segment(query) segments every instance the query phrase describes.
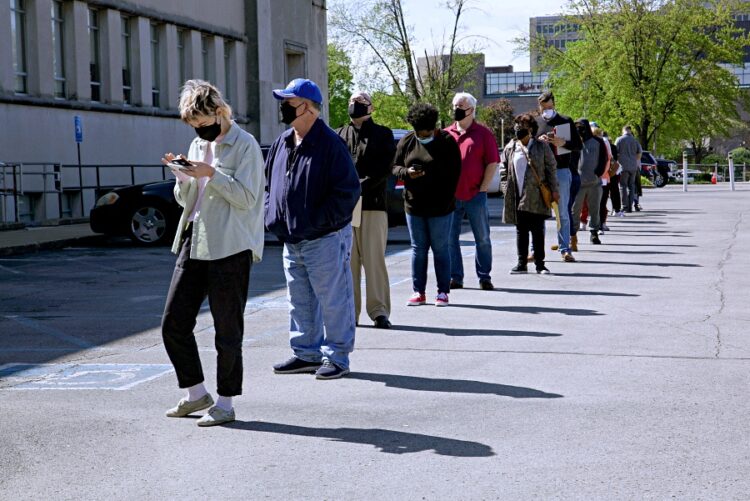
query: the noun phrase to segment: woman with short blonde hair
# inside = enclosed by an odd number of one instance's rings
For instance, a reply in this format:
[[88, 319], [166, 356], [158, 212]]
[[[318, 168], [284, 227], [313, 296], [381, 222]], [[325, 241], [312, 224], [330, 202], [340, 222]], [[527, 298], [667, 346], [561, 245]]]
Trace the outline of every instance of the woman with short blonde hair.
[[[242, 393], [242, 343], [244, 324], [244, 309], [247, 297], [251, 264], [261, 260], [264, 240], [263, 201], [265, 178], [261, 150], [256, 140], [233, 121], [231, 108], [214, 85], [202, 80], [190, 80], [185, 83], [180, 96], [179, 108], [181, 120], [194, 128], [197, 136], [192, 142], [186, 157], [167, 153], [161, 161], [170, 167], [176, 178], [174, 192], [177, 202], [184, 208], [172, 249], [178, 256], [166, 302], [162, 323], [162, 333], [166, 350], [175, 368], [179, 386], [187, 389], [188, 395], [166, 413], [168, 417], [182, 417], [210, 407], [208, 413], [196, 422], [200, 426], [211, 426], [235, 420], [232, 398]], [[217, 391], [219, 396], [216, 405], [206, 389], [196, 341], [193, 331], [200, 308], [207, 296], [215, 328], [215, 344], [217, 352]]]

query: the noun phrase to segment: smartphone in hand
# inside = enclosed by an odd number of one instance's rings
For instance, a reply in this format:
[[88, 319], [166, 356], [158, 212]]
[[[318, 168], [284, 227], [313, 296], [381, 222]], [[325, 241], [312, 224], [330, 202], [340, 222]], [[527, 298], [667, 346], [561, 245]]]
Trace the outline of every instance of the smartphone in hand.
[[176, 157], [167, 165], [170, 167], [177, 170], [182, 170], [186, 168], [190, 168], [194, 165], [189, 161], [181, 157]]

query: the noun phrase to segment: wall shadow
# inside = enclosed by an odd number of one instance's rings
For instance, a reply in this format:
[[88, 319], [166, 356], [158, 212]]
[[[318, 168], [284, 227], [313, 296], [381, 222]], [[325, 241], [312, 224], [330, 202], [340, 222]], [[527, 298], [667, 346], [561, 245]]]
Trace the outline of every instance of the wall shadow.
[[509, 337], [559, 337], [563, 334], [541, 332], [523, 331], [515, 331], [491, 329], [465, 329], [441, 327], [427, 327], [421, 326], [399, 325], [393, 324], [391, 330], [440, 334], [453, 337], [486, 336]]
[[297, 436], [321, 438], [339, 442], [356, 444], [371, 445], [381, 452], [391, 454], [402, 454], [432, 451], [436, 454], [444, 456], [463, 457], [490, 457], [496, 455], [491, 447], [481, 443], [428, 435], [376, 428], [319, 428], [255, 421], [238, 421], [223, 426], [232, 429]]
[[451, 307], [456, 308], [465, 308], [504, 312], [513, 313], [532, 314], [536, 315], [538, 314], [555, 313], [570, 316], [603, 316], [605, 313], [600, 313], [595, 310], [586, 309], [564, 308], [557, 308], [530, 306], [505, 306], [483, 305], [478, 305], [455, 303], [451, 303]]
[[499, 292], [522, 294], [555, 295], [586, 296], [620, 297], [639, 297], [641, 294], [636, 294], [615, 292], [593, 291], [562, 290], [534, 289], [496, 288], [495, 290]]
[[454, 393], [481, 394], [503, 396], [514, 398], [563, 398], [561, 394], [549, 393], [531, 388], [521, 387], [470, 380], [463, 380], [428, 378], [401, 375], [357, 372], [353, 372], [347, 378], [352, 379], [358, 379], [381, 383], [389, 387], [420, 391]]

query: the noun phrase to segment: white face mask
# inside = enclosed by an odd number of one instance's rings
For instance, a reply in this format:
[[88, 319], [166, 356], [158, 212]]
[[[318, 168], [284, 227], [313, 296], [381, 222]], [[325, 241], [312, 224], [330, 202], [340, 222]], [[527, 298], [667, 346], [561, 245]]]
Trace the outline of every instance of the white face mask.
[[556, 111], [553, 109], [546, 109], [542, 111], [542, 115], [543, 119], [548, 121], [552, 119], [556, 115]]

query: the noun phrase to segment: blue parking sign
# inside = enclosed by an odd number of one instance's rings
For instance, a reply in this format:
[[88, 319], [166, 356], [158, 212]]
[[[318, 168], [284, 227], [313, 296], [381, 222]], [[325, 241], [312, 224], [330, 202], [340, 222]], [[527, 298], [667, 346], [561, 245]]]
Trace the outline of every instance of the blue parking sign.
[[82, 121], [80, 116], [74, 116], [75, 139], [76, 143], [82, 143], [83, 139], [83, 136]]

